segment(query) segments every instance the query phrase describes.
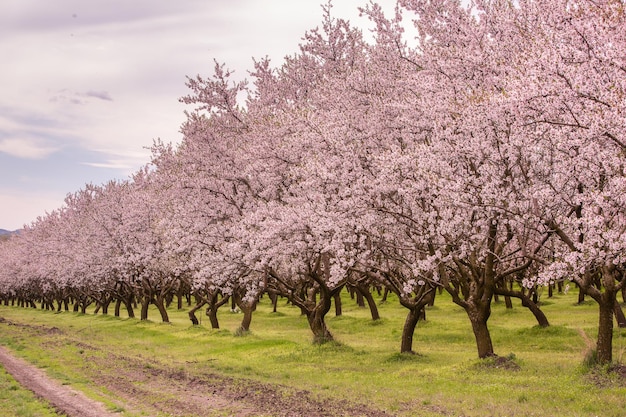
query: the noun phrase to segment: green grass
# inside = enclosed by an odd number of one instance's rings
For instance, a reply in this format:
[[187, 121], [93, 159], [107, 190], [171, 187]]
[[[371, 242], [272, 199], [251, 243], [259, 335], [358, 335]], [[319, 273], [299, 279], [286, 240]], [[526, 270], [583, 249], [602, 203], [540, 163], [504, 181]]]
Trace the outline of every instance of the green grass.
[[[150, 367], [169, 367], [193, 375], [212, 372], [304, 389], [321, 398], [359, 400], [400, 416], [434, 416], [447, 415], [480, 416], [626, 416], [626, 386], [612, 379], [600, 386], [589, 378], [582, 364], [588, 347], [580, 332], [584, 331], [592, 340], [596, 337], [597, 306], [591, 302], [576, 306], [577, 294], [569, 293], [543, 299], [543, 309], [551, 324], [549, 328], [538, 328], [530, 312], [514, 302], [515, 308], [507, 311], [503, 303], [494, 304], [489, 324], [496, 353], [513, 358], [520, 368], [513, 370], [485, 366], [478, 360], [473, 335], [464, 311], [452, 303], [447, 295], [438, 296], [435, 306], [427, 310], [427, 322], [420, 323], [414, 338], [414, 349], [419, 355], [399, 355], [400, 336], [406, 312], [393, 297], [380, 306], [381, 321], [372, 323], [367, 309], [359, 308], [345, 295], [342, 316], [329, 315], [327, 323], [337, 342], [314, 346], [306, 320], [297, 309], [281, 301], [278, 313], [273, 313], [267, 299], [263, 300], [253, 317], [251, 333], [241, 336], [234, 335], [242, 316], [224, 309], [219, 316], [222, 330], [210, 330], [206, 317], [202, 326], [192, 327], [185, 311], [169, 310], [171, 324], [90, 314], [62, 313], [0, 306], [0, 318], [29, 326], [11, 326], [0, 322], [0, 342], [61, 380], [108, 404], [110, 408], [120, 407], [106, 390], [99, 386], [87, 359], [115, 351], [116, 355], [141, 359]], [[620, 360], [626, 348], [626, 330], [616, 328], [614, 342], [615, 358]], [[158, 320], [157, 310], [150, 310], [150, 319]], [[43, 331], [54, 326], [60, 331]]]
[[45, 402], [40, 400], [31, 392], [21, 387], [19, 383], [14, 380], [1, 366], [0, 369], [0, 416], [27, 417], [56, 417], [58, 415], [50, 405]]

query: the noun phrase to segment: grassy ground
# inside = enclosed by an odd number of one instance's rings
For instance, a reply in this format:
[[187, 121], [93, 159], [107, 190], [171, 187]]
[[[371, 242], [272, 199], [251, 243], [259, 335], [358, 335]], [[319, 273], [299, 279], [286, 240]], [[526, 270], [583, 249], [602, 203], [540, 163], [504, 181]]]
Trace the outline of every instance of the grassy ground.
[[[516, 304], [514, 309], [508, 311], [502, 303], [496, 303], [489, 323], [496, 353], [513, 358], [519, 369], [503, 369], [478, 361], [474, 340], [465, 312], [453, 304], [444, 293], [427, 312], [427, 321], [420, 324], [415, 334], [414, 347], [418, 355], [399, 355], [400, 335], [406, 311], [392, 297], [380, 307], [381, 320], [374, 322], [369, 318], [369, 310], [357, 307], [346, 295], [344, 299], [344, 315], [328, 318], [328, 324], [338, 343], [314, 345], [306, 321], [296, 309], [281, 302], [276, 314], [264, 299], [253, 318], [251, 333], [242, 337], [234, 335], [242, 316], [225, 310], [220, 313], [222, 330], [210, 330], [206, 317], [201, 326], [191, 327], [185, 311], [170, 311], [172, 324], [159, 324], [157, 311], [150, 311], [152, 321], [142, 322], [137, 320], [90, 314], [61, 313], [1, 306], [0, 314], [5, 320], [0, 326], [0, 342], [28, 360], [46, 368], [50, 374], [119, 410], [124, 409], [107, 390], [98, 386], [97, 375], [115, 370], [89, 369], [98, 352], [114, 352], [121, 357], [141, 359], [146, 367], [176, 369], [188, 375], [199, 375], [208, 371], [235, 377], [241, 377], [308, 390], [317, 397], [358, 401], [400, 416], [626, 416], [626, 388], [623, 382], [610, 377], [591, 378], [581, 364], [590, 345], [583, 335], [595, 340], [598, 307], [592, 302], [576, 305], [577, 294], [569, 293], [543, 299], [542, 307], [551, 323], [550, 328], [539, 328], [529, 311]], [[626, 349], [626, 330], [615, 329], [615, 358], [620, 362]], [[0, 384], [7, 377], [0, 374]]]
[[57, 416], [56, 412], [46, 403], [36, 398], [31, 392], [24, 389], [0, 366], [0, 416], [25, 417], [50, 417]]

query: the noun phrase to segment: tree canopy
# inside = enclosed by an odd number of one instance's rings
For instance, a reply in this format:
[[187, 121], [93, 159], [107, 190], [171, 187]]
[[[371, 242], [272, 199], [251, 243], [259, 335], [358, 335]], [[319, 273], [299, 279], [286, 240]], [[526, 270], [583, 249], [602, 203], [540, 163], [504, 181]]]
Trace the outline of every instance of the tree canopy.
[[[188, 78], [189, 95], [180, 99], [193, 107], [181, 129], [184, 139], [178, 147], [155, 142], [152, 162], [127, 181], [88, 186], [68, 196], [64, 206], [27, 226], [23, 232], [0, 244], [0, 292], [5, 299], [81, 300], [83, 310], [90, 303], [123, 303], [132, 315], [131, 298], [142, 300], [142, 319], [152, 302], [167, 322], [165, 305], [171, 294], [194, 294], [199, 305], [212, 305], [229, 297], [246, 313], [241, 330], [248, 330], [257, 299], [265, 292], [285, 296], [306, 314], [316, 341], [333, 339], [323, 320], [333, 297], [346, 286], [381, 285], [396, 293], [409, 311], [406, 330], [411, 336], [419, 313], [441, 287], [467, 312], [481, 358], [495, 355], [487, 324], [493, 297], [499, 292], [529, 300], [524, 291], [511, 291], [513, 282], [528, 290], [570, 279], [599, 304], [598, 360], [611, 363], [613, 316], [626, 269], [626, 14], [623, 0], [475, 1], [468, 3], [451, 0], [400, 0], [392, 17], [373, 2], [360, 10], [373, 23], [373, 41], [347, 21], [332, 17], [332, 4], [324, 5], [321, 26], [306, 33], [299, 50], [275, 67], [267, 58], [254, 61], [249, 81], [235, 81], [225, 64], [215, 63], [213, 75]], [[404, 30], [413, 24], [418, 38], [408, 40]]]

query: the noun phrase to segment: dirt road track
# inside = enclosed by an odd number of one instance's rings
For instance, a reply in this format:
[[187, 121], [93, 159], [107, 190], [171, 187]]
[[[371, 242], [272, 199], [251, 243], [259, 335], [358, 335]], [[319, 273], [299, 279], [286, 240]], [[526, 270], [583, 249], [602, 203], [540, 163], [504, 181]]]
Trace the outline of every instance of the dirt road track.
[[37, 396], [46, 400], [57, 409], [57, 411], [70, 417], [111, 417], [115, 416], [119, 417], [119, 414], [112, 413], [106, 410], [104, 405], [87, 397], [82, 393], [77, 391], [50, 378], [41, 370], [19, 358], [16, 357], [5, 348], [0, 345], [0, 362], [6, 370], [17, 381], [23, 386], [34, 392]]

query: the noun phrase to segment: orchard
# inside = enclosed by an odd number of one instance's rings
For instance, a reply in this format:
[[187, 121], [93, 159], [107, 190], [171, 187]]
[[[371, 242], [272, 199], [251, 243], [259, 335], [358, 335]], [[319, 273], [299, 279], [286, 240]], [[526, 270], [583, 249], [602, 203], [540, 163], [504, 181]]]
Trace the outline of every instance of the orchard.
[[[613, 325], [624, 317], [617, 296], [624, 297], [626, 264], [626, 7], [624, 0], [473, 1], [399, 0], [393, 16], [387, 16], [375, 2], [362, 8], [374, 28], [371, 35], [332, 15], [332, 4], [324, 5], [321, 26], [306, 33], [298, 51], [276, 66], [267, 59], [255, 60], [248, 80], [237, 80], [225, 64], [215, 63], [213, 75], [188, 78], [189, 95], [180, 99], [190, 106], [180, 146], [154, 143], [152, 161], [128, 180], [88, 186], [67, 196], [64, 206], [37, 219], [9, 240], [0, 242], [0, 298], [4, 304], [84, 311], [90, 306], [107, 315], [110, 306], [146, 321], [150, 305], [156, 306], [164, 323], [168, 321], [167, 306], [176, 299], [179, 309], [187, 305], [191, 322], [197, 324], [196, 312], [205, 307], [213, 327], [219, 327], [217, 310], [226, 304], [242, 310], [241, 332], [250, 331], [256, 305], [262, 295], [285, 298], [307, 317], [315, 344], [334, 340], [325, 318], [333, 305], [339, 310], [346, 289], [369, 300], [374, 289], [394, 292], [407, 312], [400, 351], [411, 352], [413, 334], [426, 306], [443, 290], [464, 310], [474, 334], [479, 359], [496, 356], [488, 325], [494, 296], [518, 298], [535, 316], [540, 326], [550, 325], [533, 296], [542, 288], [572, 283], [598, 304], [597, 362], [613, 363]], [[416, 38], [405, 35], [408, 28], [416, 29]], [[376, 305], [371, 301], [372, 319], [377, 319]]]

